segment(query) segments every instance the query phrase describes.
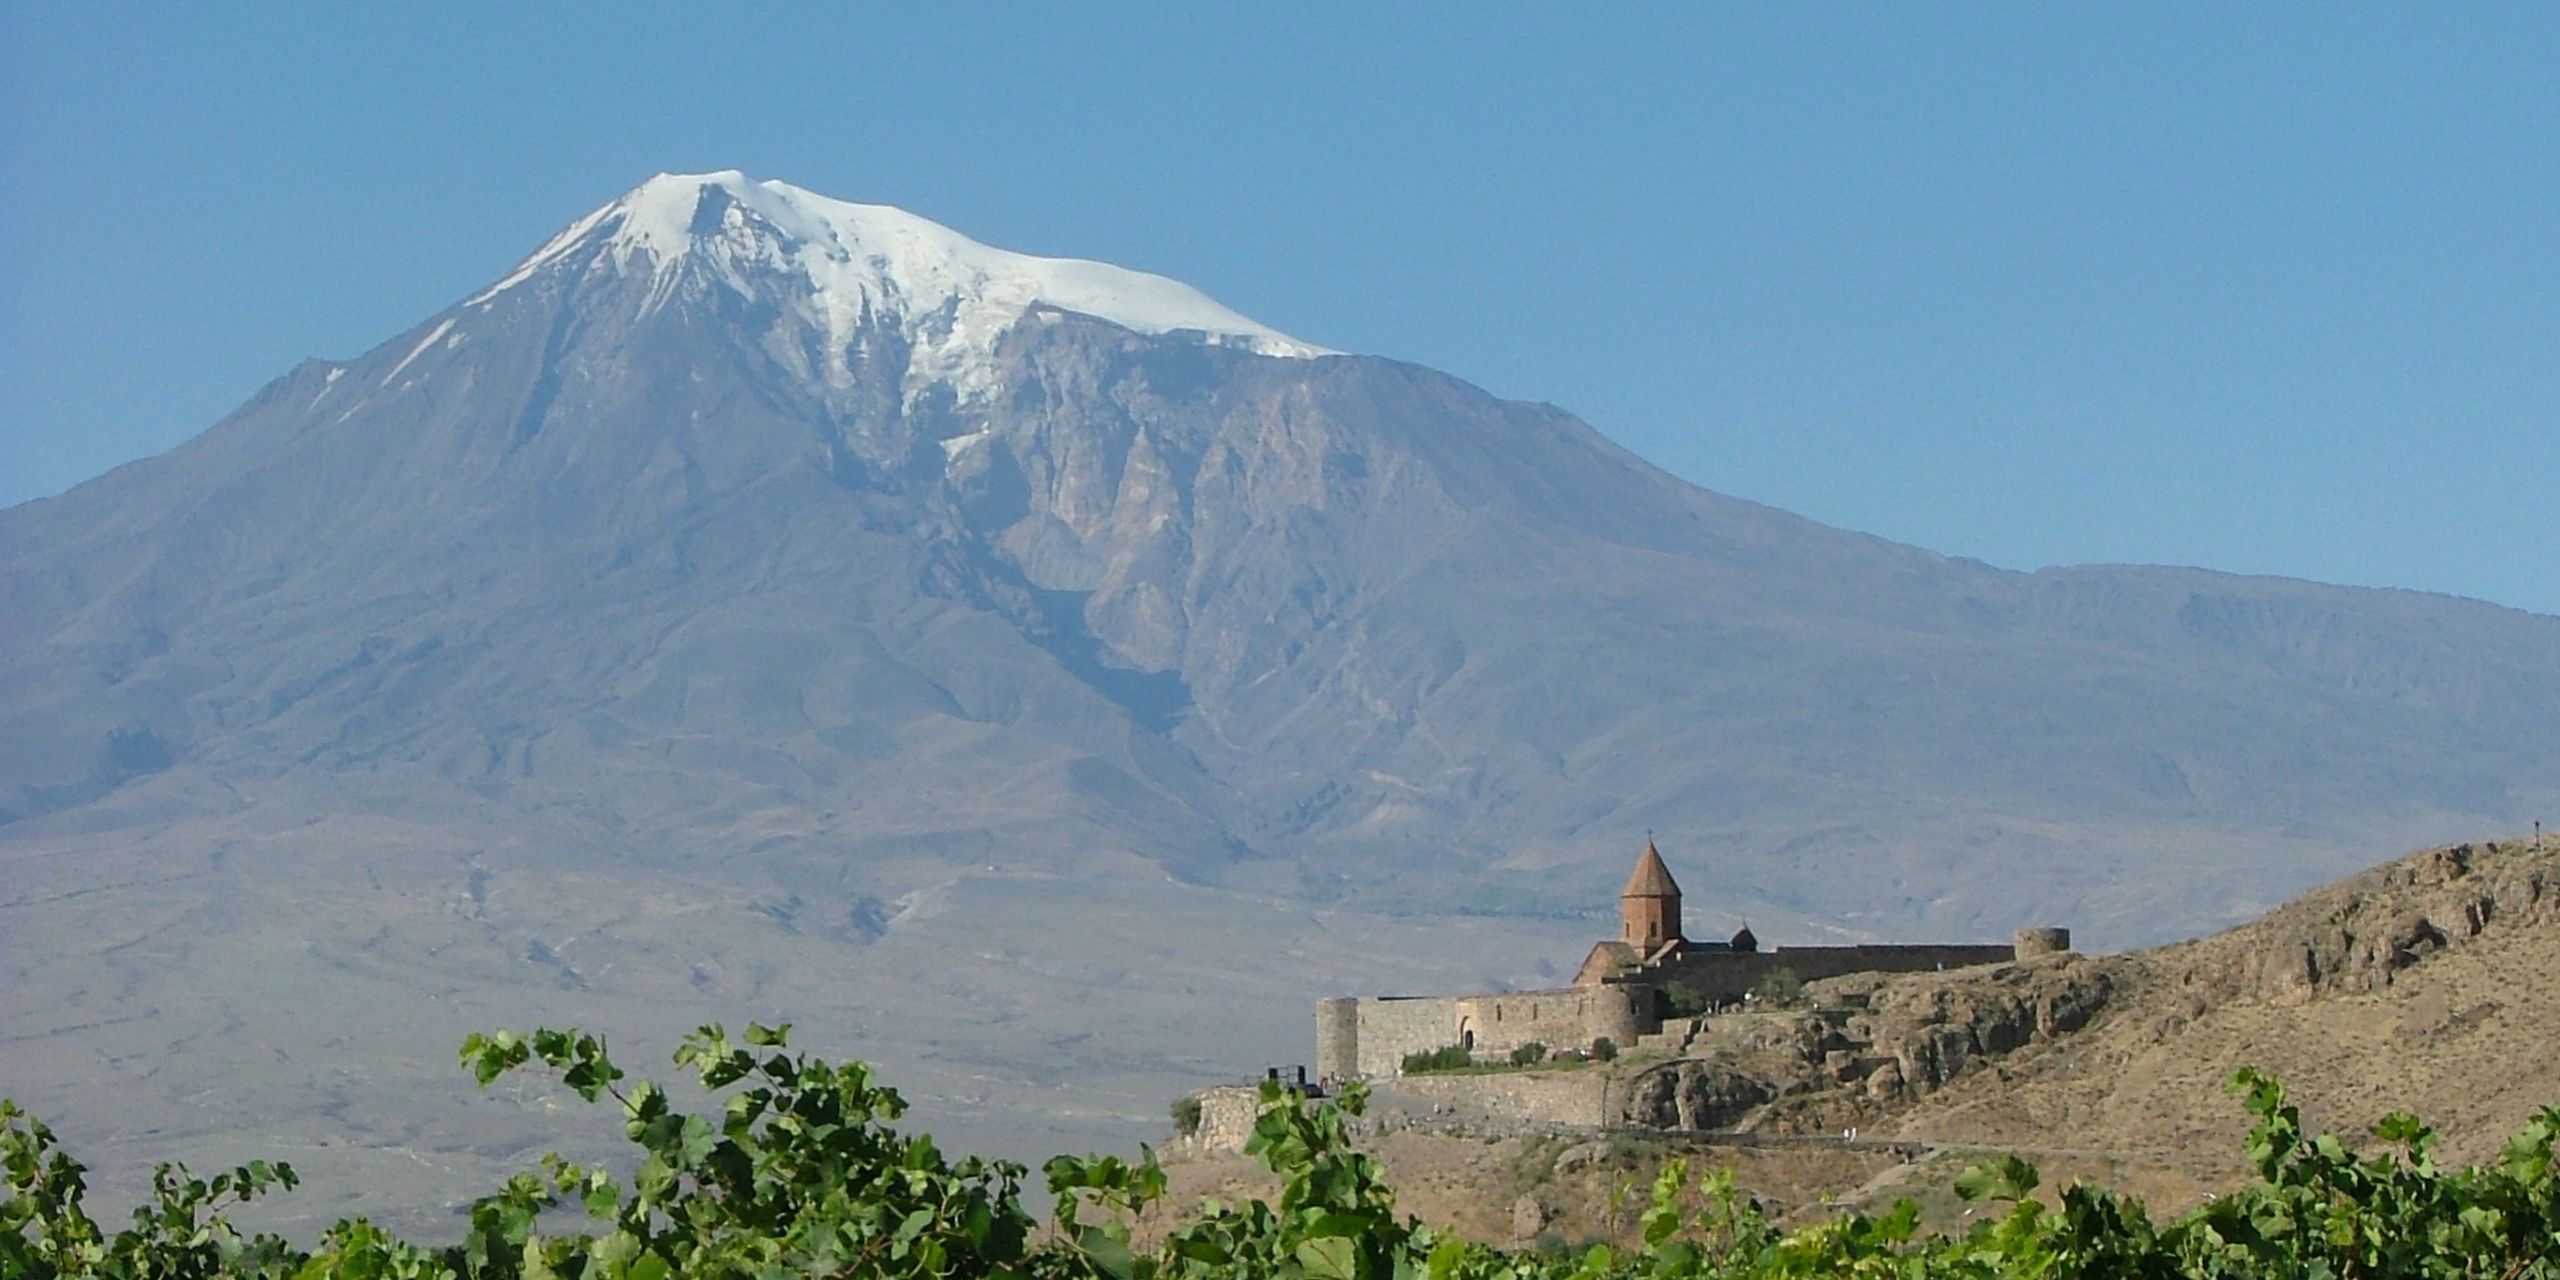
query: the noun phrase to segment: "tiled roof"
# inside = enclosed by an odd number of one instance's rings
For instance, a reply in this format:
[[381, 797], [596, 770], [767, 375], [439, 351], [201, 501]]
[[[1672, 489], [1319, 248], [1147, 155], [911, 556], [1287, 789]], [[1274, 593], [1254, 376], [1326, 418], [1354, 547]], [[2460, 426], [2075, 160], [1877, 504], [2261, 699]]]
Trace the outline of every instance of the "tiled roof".
[[1620, 897], [1678, 897], [1680, 891], [1650, 838], [1622, 892]]

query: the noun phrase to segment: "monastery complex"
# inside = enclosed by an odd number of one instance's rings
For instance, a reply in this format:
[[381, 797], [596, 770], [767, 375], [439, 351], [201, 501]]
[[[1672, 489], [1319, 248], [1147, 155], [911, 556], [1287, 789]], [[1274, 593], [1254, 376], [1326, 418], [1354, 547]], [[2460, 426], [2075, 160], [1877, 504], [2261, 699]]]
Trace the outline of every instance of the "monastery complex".
[[1603, 1037], [1625, 1049], [1662, 1030], [1677, 987], [1684, 1000], [1719, 1007], [1736, 1003], [1782, 969], [1801, 982], [1865, 972], [1908, 972], [1996, 964], [2069, 950], [2068, 931], [2057, 928], [2021, 929], [2012, 945], [1865, 945], [1762, 948], [1747, 926], [1723, 942], [1696, 941], [1683, 936], [1680, 889], [1649, 839], [1620, 895], [1621, 930], [1592, 948], [1569, 987], [1475, 995], [1339, 997], [1318, 1002], [1315, 1069], [1324, 1080], [1398, 1076], [1405, 1056], [1459, 1045], [1481, 1061], [1499, 1061], [1524, 1044], [1587, 1049]]

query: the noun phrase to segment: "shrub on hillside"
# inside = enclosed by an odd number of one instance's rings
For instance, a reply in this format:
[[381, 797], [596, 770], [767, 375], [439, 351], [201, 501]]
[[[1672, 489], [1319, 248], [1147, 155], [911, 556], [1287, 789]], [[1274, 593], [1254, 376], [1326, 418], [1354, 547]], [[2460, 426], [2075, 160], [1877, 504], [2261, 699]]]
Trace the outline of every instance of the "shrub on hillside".
[[1667, 1018], [1693, 1017], [1714, 1011], [1715, 1003], [1707, 994], [1686, 983], [1675, 981], [1663, 988], [1661, 1000], [1663, 1016]]
[[1438, 1049], [1405, 1055], [1401, 1063], [1402, 1074], [1411, 1075], [1459, 1069], [1475, 1065], [1471, 1051], [1459, 1045], [1448, 1045]]
[[1590, 1058], [1605, 1063], [1614, 1061], [1618, 1054], [1618, 1047], [1611, 1038], [1604, 1036], [1593, 1039], [1590, 1050]]
[[1543, 1061], [1547, 1054], [1547, 1048], [1542, 1042], [1530, 1041], [1515, 1047], [1509, 1055], [1509, 1063], [1514, 1066], [1531, 1066]]
[[1195, 1094], [1182, 1096], [1171, 1105], [1170, 1113], [1177, 1135], [1186, 1138], [1197, 1136], [1201, 1122], [1203, 1106], [1201, 1098]]
[[1754, 989], [1757, 999], [1764, 1004], [1779, 1007], [1791, 1006], [1801, 1001], [1804, 995], [1804, 984], [1795, 972], [1786, 968], [1776, 968], [1764, 975]]

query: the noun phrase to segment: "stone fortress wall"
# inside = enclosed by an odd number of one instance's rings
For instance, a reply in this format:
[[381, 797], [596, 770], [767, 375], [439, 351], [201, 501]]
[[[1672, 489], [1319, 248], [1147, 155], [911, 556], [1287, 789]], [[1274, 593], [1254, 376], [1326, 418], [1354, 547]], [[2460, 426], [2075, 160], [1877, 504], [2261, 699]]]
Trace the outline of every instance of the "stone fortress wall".
[[1480, 1060], [1500, 1061], [1520, 1045], [1536, 1042], [1552, 1048], [1588, 1048], [1595, 1039], [1606, 1036], [1622, 1047], [1632, 1045], [1636, 1037], [1658, 1027], [1650, 988], [1615, 984], [1464, 996], [1332, 998], [1319, 1003], [1315, 1070], [1322, 1080], [1396, 1077], [1406, 1056], [1456, 1045], [1468, 1047]]
[[1613, 1102], [1623, 1102], [1624, 1085], [1607, 1071], [1582, 1071], [1464, 1075], [1424, 1075], [1404, 1078], [1395, 1085], [1400, 1094], [1448, 1106], [1455, 1112], [1526, 1125], [1564, 1125], [1596, 1129], [1624, 1123]]
[[2026, 960], [2041, 956], [2065, 953], [2071, 950], [2070, 932], [2065, 928], [2047, 926], [2025, 928], [2017, 932], [2014, 947], [2016, 960]]
[[2019, 954], [2012, 945], [1885, 944], [1789, 947], [1749, 952], [1709, 951], [1686, 954], [1647, 969], [1639, 981], [1663, 989], [1678, 984], [1717, 1004], [1737, 1002], [1775, 971], [1786, 970], [1802, 982], [1867, 972], [1918, 972], [2011, 962]]

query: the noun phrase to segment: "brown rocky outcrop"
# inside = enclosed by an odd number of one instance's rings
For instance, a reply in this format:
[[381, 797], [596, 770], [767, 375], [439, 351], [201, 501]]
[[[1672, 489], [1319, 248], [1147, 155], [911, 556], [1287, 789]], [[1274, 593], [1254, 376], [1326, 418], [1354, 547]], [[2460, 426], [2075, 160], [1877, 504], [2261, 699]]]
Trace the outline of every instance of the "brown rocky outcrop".
[[1660, 1065], [1631, 1080], [1620, 1109], [1626, 1123], [1659, 1129], [1700, 1130], [1731, 1128], [1752, 1111], [1777, 1095], [1771, 1083], [1723, 1062], [1709, 1059], [1686, 1059]]
[[1695, 1057], [1656, 1066], [1629, 1081], [1619, 1108], [1627, 1123], [1667, 1129], [1749, 1128], [1777, 1118], [1755, 1113], [1780, 1099], [1815, 1099], [1845, 1086], [1876, 1102], [1897, 1102], [1935, 1090], [1973, 1064], [2078, 1030], [2104, 1011], [2118, 983], [2106, 962], [2059, 954], [2036, 962], [1924, 975], [1858, 975], [1815, 984], [1815, 1008], [1790, 1014], [1737, 1016], [1707, 1032]]
[[2423, 852], [2313, 892], [2246, 926], [2157, 953], [2170, 981], [2209, 1002], [2243, 996], [2288, 1003], [2327, 994], [2377, 991], [2389, 987], [2396, 974], [2457, 940], [2474, 938], [2497, 922], [2514, 927], [2560, 921], [2560, 879], [2548, 858], [2494, 856], [2492, 847], [2465, 843]]
[[1524, 1193], [1514, 1201], [1511, 1211], [1512, 1237], [1518, 1240], [1527, 1240], [1536, 1237], [1554, 1217], [1554, 1212], [1533, 1193]]
[[2043, 963], [2005, 966], [1932, 981], [1882, 985], [1870, 1000], [1870, 1012], [1847, 1020], [1844, 1032], [1860, 1046], [1863, 1059], [1891, 1061], [1902, 1084], [1886, 1093], [1925, 1092], [1952, 1078], [1974, 1059], [2005, 1055], [2036, 1041], [2076, 1032], [2105, 1008], [2117, 984], [2105, 965], [2074, 956]]

